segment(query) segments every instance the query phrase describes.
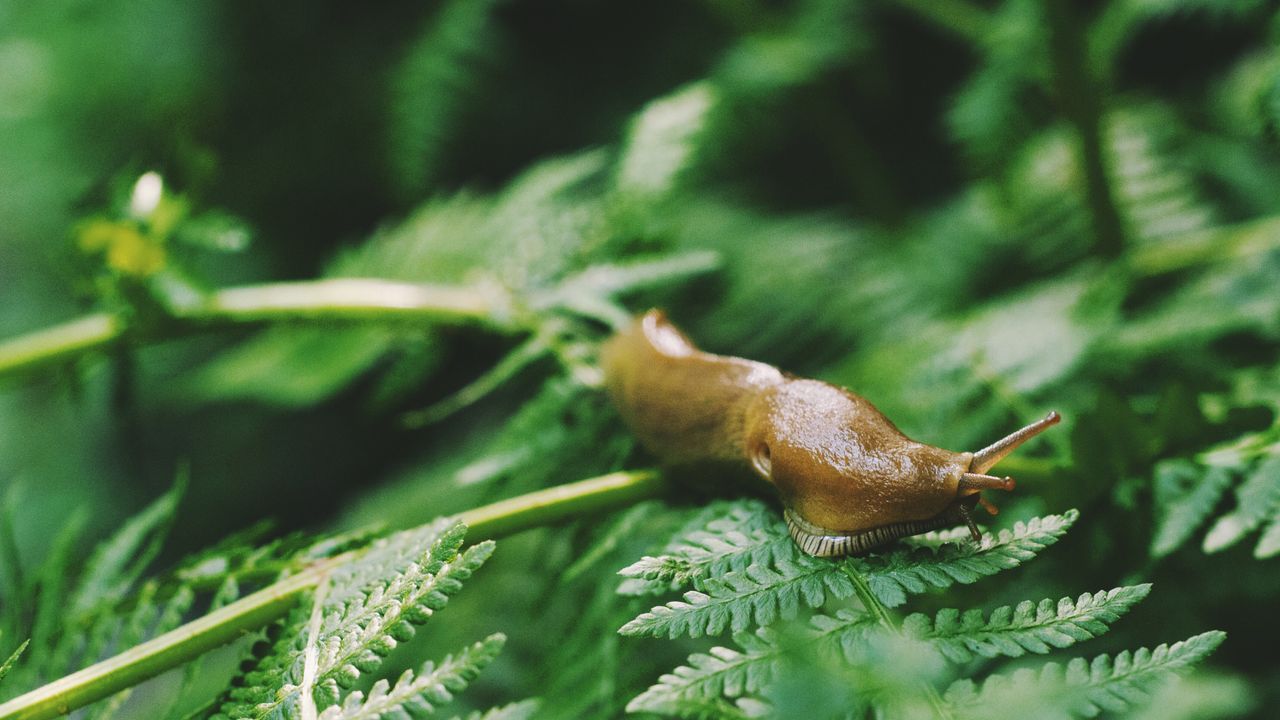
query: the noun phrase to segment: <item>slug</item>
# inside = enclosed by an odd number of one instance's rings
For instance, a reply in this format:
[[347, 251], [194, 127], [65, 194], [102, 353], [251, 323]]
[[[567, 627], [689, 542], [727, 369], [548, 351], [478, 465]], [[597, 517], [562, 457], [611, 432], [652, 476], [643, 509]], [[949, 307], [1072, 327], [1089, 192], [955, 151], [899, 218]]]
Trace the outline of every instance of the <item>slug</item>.
[[993, 515], [997, 510], [979, 494], [984, 490], [1013, 490], [1013, 479], [985, 474], [999, 461], [1023, 443], [1061, 420], [1056, 411], [977, 452], [953, 452], [910, 440], [867, 400], [845, 389], [821, 381], [793, 377], [765, 363], [702, 352], [658, 310], [651, 310], [605, 343], [600, 356], [607, 389], [622, 417], [645, 447], [667, 463], [723, 462], [746, 466], [775, 487], [780, 496], [790, 534], [803, 551], [813, 556], [834, 557], [862, 554], [903, 537], [963, 523], [977, 542], [982, 538], [971, 513], [978, 503]]

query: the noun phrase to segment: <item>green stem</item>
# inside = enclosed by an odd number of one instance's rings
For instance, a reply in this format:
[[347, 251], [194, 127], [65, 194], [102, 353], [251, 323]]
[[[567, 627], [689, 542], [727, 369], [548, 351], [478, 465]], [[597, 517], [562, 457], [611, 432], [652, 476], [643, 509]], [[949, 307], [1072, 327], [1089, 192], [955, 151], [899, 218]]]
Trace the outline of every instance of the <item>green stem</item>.
[[[275, 283], [224, 289], [214, 292], [192, 307], [179, 309], [162, 325], [165, 336], [185, 330], [205, 330], [227, 325], [293, 320], [411, 320], [453, 324], [484, 324], [510, 330], [512, 311], [508, 296], [496, 288], [436, 285], [361, 278], [341, 278], [310, 281]], [[0, 376], [34, 369], [103, 348], [119, 340], [129, 328], [123, 317], [106, 313], [97, 313], [0, 343]]]
[[628, 505], [660, 495], [666, 488], [665, 479], [658, 471], [624, 471], [537, 491], [461, 513], [455, 517], [469, 526], [468, 537], [471, 541], [501, 537], [529, 529]]
[[1076, 130], [1080, 163], [1084, 175], [1086, 199], [1090, 210], [1095, 238], [1095, 249], [1101, 256], [1117, 258], [1125, 251], [1124, 225], [1114, 199], [1105, 153], [1103, 134], [1102, 103], [1096, 84], [1089, 71], [1079, 19], [1073, 0], [1047, 0], [1045, 5], [1051, 64], [1061, 108]]
[[[160, 636], [0, 705], [0, 720], [40, 720], [60, 716], [177, 667], [213, 649], [237, 639], [283, 616], [304, 592], [308, 592], [337, 567], [359, 556], [357, 551], [318, 562], [303, 571]], [[630, 504], [660, 495], [666, 486], [659, 472], [647, 470], [615, 473], [527, 494], [461, 513], [456, 517], [468, 525], [471, 541], [505, 536], [527, 529]]]
[[[902, 631], [886, 607], [875, 596], [866, 580], [851, 562], [845, 561], [842, 566], [845, 573], [853, 583], [856, 595], [867, 610], [884, 630], [895, 636], [902, 637]], [[941, 720], [954, 720], [954, 716], [932, 684], [921, 682], [921, 689], [934, 712], [935, 716]]]
[[394, 319], [431, 320], [444, 323], [490, 322], [508, 309], [497, 291], [470, 287], [434, 285], [365, 278], [337, 278], [312, 281], [275, 283], [226, 289], [213, 293], [190, 313], [179, 313], [178, 318], [195, 322], [232, 323], [308, 319]]
[[120, 338], [125, 329], [125, 324], [116, 317], [106, 313], [95, 313], [72, 321], [34, 332], [0, 343], [0, 374], [36, 367], [75, 357], [87, 351], [103, 348]]

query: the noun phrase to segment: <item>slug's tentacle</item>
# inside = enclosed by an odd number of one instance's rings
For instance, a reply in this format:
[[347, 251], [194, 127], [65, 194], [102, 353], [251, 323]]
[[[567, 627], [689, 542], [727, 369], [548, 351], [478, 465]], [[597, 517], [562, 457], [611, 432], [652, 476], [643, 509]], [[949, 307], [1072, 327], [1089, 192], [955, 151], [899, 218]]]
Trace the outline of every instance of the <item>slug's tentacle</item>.
[[1046, 417], [1011, 434], [974, 454], [970, 469], [971, 473], [984, 473], [1022, 444], [1060, 421], [1060, 416], [1056, 411], [1049, 413]]
[[970, 532], [972, 538], [974, 542], [980, 542], [982, 536], [976, 524], [968, 507], [964, 505], [959, 505], [958, 510], [959, 514]]
[[1010, 491], [1015, 490], [1015, 483], [1012, 477], [998, 477], [979, 473], [967, 472], [962, 475], [959, 485], [961, 491], [971, 490], [976, 491], [988, 489], [996, 489]]

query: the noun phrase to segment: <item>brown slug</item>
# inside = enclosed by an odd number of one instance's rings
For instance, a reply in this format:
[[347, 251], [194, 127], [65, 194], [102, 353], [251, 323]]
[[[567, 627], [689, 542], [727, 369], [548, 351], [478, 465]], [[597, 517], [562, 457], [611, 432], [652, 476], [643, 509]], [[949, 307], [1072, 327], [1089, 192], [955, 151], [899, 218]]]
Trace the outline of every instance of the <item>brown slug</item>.
[[792, 377], [765, 363], [701, 352], [659, 310], [651, 310], [606, 343], [601, 354], [606, 386], [621, 415], [645, 447], [670, 464], [716, 461], [747, 465], [779, 491], [792, 538], [809, 555], [832, 557], [860, 554], [907, 536], [963, 522], [977, 542], [981, 537], [970, 511], [979, 503], [993, 515], [996, 509], [979, 494], [986, 489], [1013, 490], [1013, 479], [984, 474], [1019, 445], [1060, 421], [1055, 412], [977, 452], [952, 452], [910, 440], [867, 400], [849, 391], [821, 381]]

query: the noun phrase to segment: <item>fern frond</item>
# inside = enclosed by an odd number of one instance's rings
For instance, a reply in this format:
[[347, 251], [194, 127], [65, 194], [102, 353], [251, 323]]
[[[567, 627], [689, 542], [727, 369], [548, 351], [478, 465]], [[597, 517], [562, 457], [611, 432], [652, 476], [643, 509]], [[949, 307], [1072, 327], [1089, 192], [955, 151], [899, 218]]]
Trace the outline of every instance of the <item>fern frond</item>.
[[[581, 271], [566, 277], [546, 292], [538, 293], [533, 301], [533, 306], [540, 309], [559, 306], [570, 309], [575, 309], [648, 288], [671, 284], [678, 280], [711, 272], [719, 268], [721, 259], [717, 253], [709, 251], [692, 251], [681, 253], [670, 253], [652, 257], [639, 257], [623, 262], [593, 264]], [[626, 324], [632, 320], [631, 314], [619, 308]], [[613, 320], [608, 317], [600, 319]]]
[[1011, 529], [1000, 530], [996, 535], [985, 534], [979, 544], [965, 542], [944, 545], [935, 550], [929, 547], [895, 551], [882, 555], [854, 561], [876, 597], [888, 607], [895, 607], [905, 602], [907, 594], [922, 593], [929, 589], [943, 589], [957, 583], [968, 584], [1001, 571], [1019, 566], [1059, 539], [1080, 516], [1074, 509], [1060, 515], [1049, 515], [1018, 523]]
[[[474, 711], [466, 716], [465, 720], [529, 720], [538, 710], [541, 704], [540, 700], [534, 698], [508, 704], [504, 706], [491, 708], [485, 711]], [[456, 715], [452, 720], [464, 720], [464, 718]]]
[[633, 120], [622, 154], [618, 161], [614, 183], [616, 190], [625, 197], [646, 201], [661, 199], [674, 189], [682, 173], [695, 157], [700, 136], [706, 128], [709, 114], [717, 101], [715, 87], [704, 81], [690, 85], [649, 104]]
[[68, 601], [68, 588], [72, 583], [74, 576], [71, 570], [77, 559], [78, 550], [77, 545], [88, 517], [87, 512], [76, 511], [66, 522], [53, 541], [52, 546], [43, 561], [36, 587], [38, 591], [34, 615], [31, 621], [30, 639], [35, 648], [42, 648], [41, 657], [32, 657], [28, 666], [33, 675], [44, 673], [45, 665], [57, 654], [48, 650], [59, 642], [59, 633], [65, 636], [66, 612]]
[[349, 694], [341, 706], [332, 706], [319, 715], [320, 720], [378, 720], [384, 716], [401, 717], [406, 716], [419, 717], [432, 714], [442, 705], [452, 701], [454, 693], [462, 692], [500, 652], [507, 638], [501, 634], [494, 634], [446, 658], [437, 665], [429, 661], [420, 668], [416, 675], [410, 670], [406, 670], [392, 687], [386, 679], [377, 681], [366, 695], [358, 690]]
[[449, 142], [455, 135], [467, 100], [476, 96], [485, 56], [492, 53], [495, 45], [491, 15], [498, 0], [458, 0], [445, 4], [433, 17], [429, 28], [409, 50], [393, 80], [393, 101], [391, 117], [389, 158], [397, 171], [396, 178], [403, 191], [420, 194], [436, 178], [446, 158]]
[[[981, 544], [964, 543], [933, 548], [897, 550], [881, 556], [833, 561], [811, 558], [778, 537], [785, 529], [733, 537], [734, 544], [713, 545], [723, 552], [703, 554], [703, 559], [736, 564], [743, 569], [726, 571], [694, 584], [697, 589], [685, 593], [683, 600], [656, 607], [630, 621], [618, 631], [624, 635], [689, 636], [715, 635], [728, 628], [739, 633], [754, 624], [762, 626], [794, 617], [802, 605], [819, 608], [829, 597], [846, 598], [853, 594], [853, 585], [842, 569], [844, 563], [853, 564], [866, 579], [874, 594], [890, 608], [904, 603], [907, 593], [919, 593], [931, 588], [943, 589], [955, 583], [966, 584], [1021, 564], [1058, 539], [1079, 516], [1074, 509], [1063, 515], [1043, 517], [984, 538]], [[634, 572], [676, 578], [680, 573], [689, 574], [691, 564], [650, 559]], [[752, 563], [752, 553], [758, 549], [769, 564]]]
[[1247, 534], [1253, 531], [1280, 511], [1280, 455], [1274, 455], [1262, 461], [1236, 489], [1237, 506], [1235, 510], [1219, 518], [1211, 528], [1204, 539], [1203, 548], [1206, 553], [1218, 552], [1237, 543]]
[[[156, 581], [150, 581], [139, 591], [133, 612], [114, 624], [120, 628], [111, 644], [116, 647], [133, 647], [145, 640], [169, 631], [177, 627], [194, 602], [195, 594], [189, 587], [182, 586], [166, 601], [161, 602], [156, 596], [160, 586]], [[85, 716], [87, 720], [107, 720], [113, 718], [133, 693], [135, 688], [127, 688], [92, 706]], [[97, 659], [101, 652], [96, 650], [82, 659], [82, 665]]]
[[1225, 632], [1210, 631], [1170, 645], [1163, 644], [1152, 650], [1143, 648], [1131, 653], [1125, 650], [1114, 657], [1100, 655], [1089, 661], [1079, 657], [1071, 661], [1064, 668], [1056, 663], [1048, 663], [1039, 670], [1025, 669], [1016, 671], [1010, 676], [995, 675], [987, 679], [980, 689], [971, 681], [959, 681], [946, 690], [945, 699], [962, 717], [990, 718], [993, 708], [1000, 708], [1003, 704], [1019, 706], [1017, 699], [1032, 700], [1039, 708], [1060, 707], [1074, 715], [1093, 717], [1104, 711], [1120, 712], [1146, 700], [1157, 686], [1171, 677], [1185, 672], [1215, 650], [1225, 638]]
[[1280, 508], [1275, 508], [1273, 512], [1268, 525], [1263, 531], [1253, 553], [1257, 559], [1267, 559], [1280, 553]]
[[[869, 631], [876, 626], [876, 620], [867, 613], [842, 610], [833, 616], [816, 615], [785, 644], [771, 628], [759, 628], [753, 633], [736, 633], [733, 639], [740, 649], [715, 646], [706, 654], [697, 652], [688, 658], [687, 663], [660, 677], [657, 683], [630, 701], [627, 706], [628, 712], [650, 712], [685, 717], [718, 716], [725, 698], [735, 699], [758, 694], [774, 681], [781, 669], [786, 655], [802, 645], [815, 645], [852, 658]], [[730, 711], [731, 715], [742, 711], [740, 704]]]
[[776, 562], [772, 567], [754, 566], [707, 579], [702, 583], [703, 591], [696, 590], [685, 593], [683, 601], [673, 601], [642, 614], [625, 624], [619, 631], [622, 635], [681, 636], [697, 637], [718, 634], [728, 628], [737, 634], [754, 625], [767, 626], [781, 619], [793, 619], [802, 606], [818, 607], [825, 603], [829, 595], [839, 598], [851, 597], [854, 592], [853, 583], [839, 568], [839, 564], [810, 558], [797, 553], [796, 557]]
[[689, 656], [687, 665], [679, 666], [671, 673], [662, 675], [656, 684], [630, 701], [626, 706], [627, 712], [649, 712], [685, 716], [690, 703], [701, 703], [723, 697], [735, 698], [750, 693], [757, 693], [772, 682], [783, 650], [773, 633], [768, 628], [762, 628], [753, 633], [739, 633], [734, 636], [735, 643], [743, 649], [739, 650], [716, 646], [708, 654], [698, 653]]
[[794, 544], [777, 514], [764, 503], [756, 500], [741, 500], [727, 506], [713, 505], [708, 507], [709, 514], [696, 516], [692, 523], [677, 534], [658, 557], [647, 556], [618, 572], [624, 577], [649, 582], [644, 585], [627, 585], [624, 594], [643, 594], [637, 589], [646, 588], [645, 594], [681, 587], [705, 577], [719, 575], [732, 571], [741, 572], [751, 565], [773, 567], [777, 562], [797, 558]]
[[1154, 507], [1158, 517], [1155, 530], [1152, 537], [1150, 553], [1155, 558], [1163, 557], [1178, 549], [1205, 522], [1232, 481], [1232, 476], [1226, 469], [1212, 466], [1204, 468], [1183, 460], [1170, 460], [1158, 464], [1155, 469], [1154, 492]]
[[1153, 241], [1211, 227], [1216, 219], [1214, 209], [1207, 203], [1192, 174], [1172, 148], [1175, 137], [1184, 134], [1172, 108], [1157, 104], [1121, 108], [1111, 113], [1108, 119], [1109, 146], [1117, 200], [1126, 217], [1131, 232], [1138, 241]]
[[[287, 718], [289, 713], [297, 713], [297, 697], [292, 694], [303, 677], [302, 654], [306, 641], [305, 633], [311, 613], [311, 596], [307, 596], [284, 617], [269, 627], [266, 634], [270, 642], [257, 642], [250, 649], [251, 656], [242, 664], [240, 674], [233, 680], [228, 689], [214, 704], [218, 711], [212, 715], [213, 720], [241, 720], [266, 717], [269, 711], [275, 710], [278, 716]], [[285, 702], [281, 704], [274, 704], [278, 697]], [[259, 713], [259, 707], [265, 707], [267, 712]]]
[[1150, 592], [1150, 584], [1142, 584], [1083, 594], [1079, 598], [1045, 599], [1037, 603], [1025, 601], [1014, 607], [1004, 606], [992, 611], [988, 620], [981, 610], [960, 611], [955, 609], [943, 609], [933, 617], [918, 613], [906, 617], [901, 627], [910, 636], [930, 643], [952, 662], [963, 663], [978, 657], [993, 658], [999, 656], [1019, 657], [1028, 652], [1042, 654], [1102, 635], [1118, 619]]
[[[447, 550], [452, 538], [447, 534], [430, 553], [430, 558], [422, 565], [412, 566], [382, 587], [372, 587], [365, 598], [357, 598], [339, 613], [331, 611], [324, 618], [316, 691], [318, 698], [327, 703], [337, 702], [341, 694], [340, 687], [349, 687], [363, 672], [368, 672], [380, 665], [384, 656], [399, 643], [410, 639], [414, 633], [413, 626], [423, 623], [461, 589], [461, 585], [492, 553], [495, 544], [490, 541], [472, 546], [460, 555], [450, 556], [440, 550]], [[461, 543], [461, 533], [457, 533], [457, 543]]]
[[90, 556], [66, 608], [67, 615], [72, 618], [84, 616], [95, 608], [113, 604], [122, 599], [158, 553], [171, 524], [186, 483], [180, 478], [172, 488], [124, 523], [116, 533], [98, 545]]
[[340, 702], [344, 689], [380, 665], [384, 656], [415, 633], [414, 626], [425, 622], [457, 593], [466, 579], [491, 555], [494, 545], [490, 540], [459, 552], [466, 532], [464, 524], [441, 521], [416, 529], [403, 532], [374, 544], [362, 558], [334, 571], [321, 611], [318, 636], [313, 638], [310, 629], [311, 607], [297, 608], [283, 626], [287, 629], [281, 641], [244, 678], [244, 687], [233, 691], [220, 712], [231, 717], [267, 718], [299, 706], [306, 647], [315, 647], [314, 696], [321, 709]]
[[1034, 129], [1027, 112], [1027, 97], [1048, 75], [1043, 10], [1039, 3], [1014, 1], [1002, 3], [998, 11], [991, 15], [992, 31], [985, 37], [985, 61], [960, 89], [947, 112], [946, 121], [951, 136], [966, 152], [973, 163], [980, 169], [987, 169], [998, 164], [1007, 154], [1007, 149], [1027, 137]]

